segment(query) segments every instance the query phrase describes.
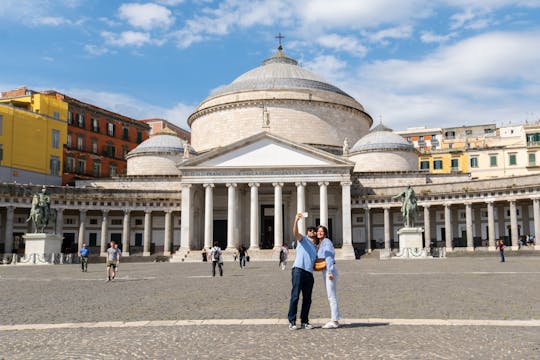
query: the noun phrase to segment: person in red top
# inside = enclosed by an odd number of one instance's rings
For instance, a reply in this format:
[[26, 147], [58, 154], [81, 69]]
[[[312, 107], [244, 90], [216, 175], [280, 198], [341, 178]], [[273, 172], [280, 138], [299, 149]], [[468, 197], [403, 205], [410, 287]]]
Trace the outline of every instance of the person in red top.
[[499, 240], [498, 245], [499, 250], [500, 254], [500, 260], [501, 262], [505, 262], [504, 251], [504, 244], [503, 240]]

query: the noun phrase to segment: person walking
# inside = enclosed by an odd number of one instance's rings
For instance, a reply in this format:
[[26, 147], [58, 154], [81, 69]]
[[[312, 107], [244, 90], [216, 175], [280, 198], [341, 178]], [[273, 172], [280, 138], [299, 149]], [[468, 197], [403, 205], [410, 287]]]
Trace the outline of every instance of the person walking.
[[247, 249], [243, 246], [242, 245], [239, 249], [239, 264], [241, 269], [244, 269], [246, 265]]
[[504, 249], [504, 244], [503, 240], [499, 240], [498, 245], [500, 256], [500, 262], [505, 262]]
[[298, 213], [295, 218], [293, 226], [293, 234], [298, 244], [296, 250], [296, 257], [292, 269], [292, 284], [291, 295], [288, 314], [289, 330], [296, 330], [297, 309], [300, 295], [302, 292], [302, 304], [300, 317], [302, 329], [312, 329], [312, 325], [309, 322], [309, 313], [312, 300], [312, 291], [314, 283], [313, 271], [317, 250], [314, 242], [316, 239], [315, 227], [309, 227], [307, 231], [308, 236], [300, 234], [298, 230], [298, 221], [303, 218], [303, 213]]
[[286, 243], [284, 243], [281, 248], [279, 256], [279, 265], [281, 268], [281, 270], [285, 270], [287, 262], [288, 256], [288, 247]]
[[118, 251], [116, 247], [115, 246], [115, 241], [111, 241], [107, 250], [106, 270], [107, 274], [107, 281], [110, 281], [115, 278], [116, 274], [116, 270], [118, 259]]
[[331, 312], [331, 320], [321, 328], [326, 329], [334, 329], [339, 327], [339, 321], [341, 318], [336, 291], [338, 274], [335, 264], [335, 250], [332, 242], [328, 237], [328, 231], [325, 226], [319, 225], [317, 228], [317, 245], [318, 249], [317, 256], [318, 259], [324, 259], [326, 263], [326, 268], [322, 270], [323, 280], [326, 290]]
[[221, 248], [219, 247], [218, 242], [214, 242], [214, 247], [212, 247], [210, 251], [210, 255], [212, 262], [212, 276], [215, 277], [216, 273], [216, 266], [218, 266], [219, 270], [220, 276], [223, 276], [223, 262], [221, 254], [222, 254]]
[[79, 254], [81, 266], [81, 271], [83, 272], [87, 272], [88, 262], [89, 250], [86, 244], [87, 243], [83, 243], [82, 247], [79, 251]]

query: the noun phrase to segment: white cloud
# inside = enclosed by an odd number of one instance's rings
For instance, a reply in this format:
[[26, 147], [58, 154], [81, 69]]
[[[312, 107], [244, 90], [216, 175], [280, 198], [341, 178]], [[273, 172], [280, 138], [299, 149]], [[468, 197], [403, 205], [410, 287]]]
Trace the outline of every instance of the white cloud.
[[341, 60], [334, 56], [330, 55], [320, 55], [311, 61], [305, 62], [305, 67], [325, 79], [333, 79], [338, 82], [346, 75], [344, 71], [348, 65], [345, 61]]
[[446, 42], [451, 39], [456, 37], [458, 35], [457, 32], [452, 32], [448, 34], [442, 35], [437, 35], [430, 31], [426, 31], [422, 33], [420, 38], [422, 42], [427, 43], [442, 43]]
[[106, 47], [94, 45], [92, 44], [86, 44], [84, 47], [84, 51], [90, 55], [95, 56], [99, 56], [104, 55], [110, 52]]
[[150, 34], [143, 32], [126, 31], [119, 34], [108, 32], [102, 32], [101, 35], [105, 39], [106, 43], [110, 45], [123, 47], [127, 46], [131, 46], [140, 47], [152, 43], [152, 40]]
[[132, 26], [141, 28], [145, 30], [150, 30], [156, 28], [167, 28], [174, 23], [175, 19], [170, 10], [163, 6], [150, 3], [145, 4], [132, 3], [121, 5], [119, 9], [119, 17], [127, 21]]
[[34, 24], [37, 25], [41, 25], [58, 26], [71, 23], [66, 19], [61, 17], [55, 17], [45, 16], [47, 17], [42, 17], [34, 19]]
[[321, 45], [327, 48], [332, 49], [339, 51], [343, 51], [357, 57], [361, 57], [365, 56], [367, 52], [367, 48], [360, 43], [357, 39], [351, 36], [342, 36], [335, 34], [329, 34], [327, 35], [323, 35], [317, 38], [317, 42]]
[[371, 41], [375, 43], [386, 43], [385, 39], [406, 39], [411, 37], [413, 31], [412, 26], [408, 25], [403, 26], [395, 27], [385, 29], [372, 33], [366, 33], [365, 36]]
[[185, 1], [183, 0], [157, 0], [157, 3], [162, 4], [167, 6], [171, 6], [173, 7], [183, 3]]

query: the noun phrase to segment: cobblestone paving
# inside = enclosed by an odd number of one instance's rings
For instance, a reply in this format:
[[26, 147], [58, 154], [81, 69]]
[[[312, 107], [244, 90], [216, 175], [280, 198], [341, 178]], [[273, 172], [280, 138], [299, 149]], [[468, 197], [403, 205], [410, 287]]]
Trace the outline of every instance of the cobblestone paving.
[[[488, 326], [416, 326], [354, 323], [337, 330], [288, 331], [285, 325], [233, 325], [157, 326], [0, 331], [0, 358], [230, 358], [343, 358], [450, 359], [533, 359], [540, 358], [540, 327]], [[290, 288], [290, 271], [280, 271], [276, 263], [263, 262], [251, 263], [243, 271], [233, 262], [225, 264], [225, 277], [211, 278], [209, 264], [130, 263], [121, 265], [119, 279], [106, 283], [103, 264], [90, 264], [88, 273], [82, 273], [76, 265], [52, 266], [0, 266], [0, 284], [2, 291], [0, 310], [0, 325], [77, 323], [82, 322], [202, 319], [285, 319], [287, 313]], [[367, 260], [338, 262], [340, 276], [338, 286], [342, 316], [346, 319], [377, 318], [511, 320], [540, 320], [540, 258], [518, 257], [504, 264], [493, 258], [451, 258], [443, 260], [391, 261]], [[320, 275], [316, 274], [311, 317], [325, 319], [330, 315]], [[220, 345], [220, 354], [216, 356], [210, 344], [217, 341]], [[117, 343], [112, 352], [105, 344], [110, 337]]]

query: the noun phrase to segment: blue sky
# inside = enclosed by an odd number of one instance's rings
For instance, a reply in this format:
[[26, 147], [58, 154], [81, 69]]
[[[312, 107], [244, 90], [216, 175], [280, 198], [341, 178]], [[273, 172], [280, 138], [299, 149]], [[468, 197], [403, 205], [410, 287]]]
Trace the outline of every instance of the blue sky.
[[163, 117], [186, 128], [186, 118], [195, 107], [215, 89], [229, 83], [244, 72], [260, 65], [261, 61], [275, 52], [277, 46], [276, 33], [282, 32], [285, 52], [306, 67], [356, 98], [374, 118], [397, 130], [419, 126], [438, 127], [493, 123], [501, 125], [531, 122], [540, 118], [540, 0], [297, 0], [293, 1], [277, 0], [164, 0], [142, 1], [100, 0], [1, 0], [0, 12], [1, 55], [0, 60], [0, 91], [25, 85], [36, 90], [54, 89], [93, 104], [136, 118]]

